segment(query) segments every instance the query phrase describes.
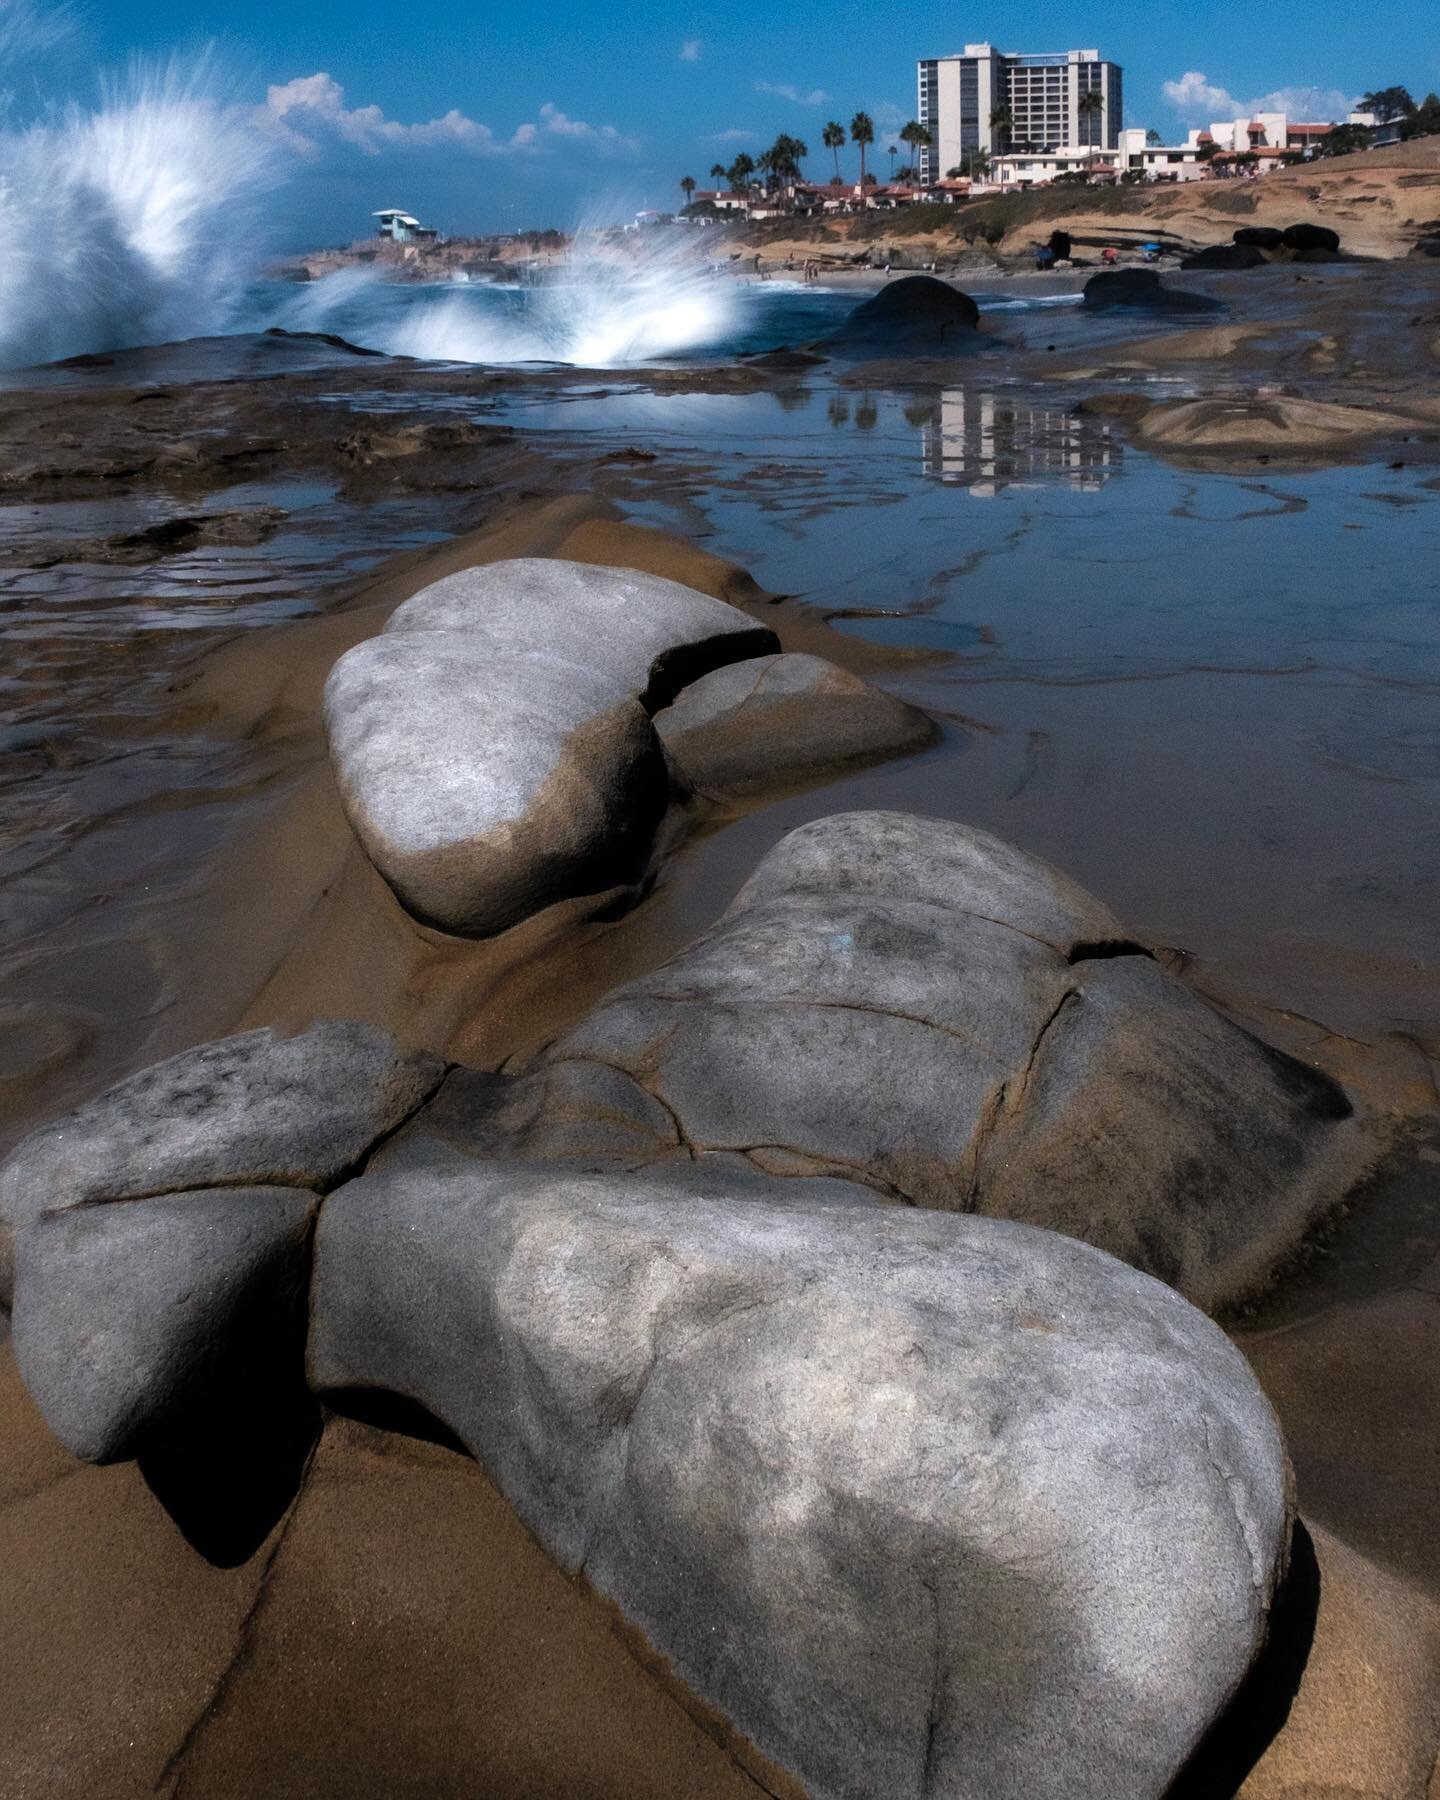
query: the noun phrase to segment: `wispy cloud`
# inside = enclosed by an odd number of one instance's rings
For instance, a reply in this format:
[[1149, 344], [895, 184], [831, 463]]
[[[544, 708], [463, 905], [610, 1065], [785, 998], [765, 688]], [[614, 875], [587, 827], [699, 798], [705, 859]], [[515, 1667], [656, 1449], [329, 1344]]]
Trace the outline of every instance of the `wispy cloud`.
[[75, 34], [76, 20], [72, 8], [67, 4], [40, 6], [29, 0], [0, 0], [0, 60], [9, 63], [43, 55]]
[[689, 63], [695, 63], [701, 61], [702, 44], [701, 40], [693, 38], [685, 40], [682, 44], [678, 54], [678, 60]]
[[1344, 117], [1354, 102], [1339, 90], [1305, 86], [1284, 87], [1250, 99], [1238, 98], [1222, 86], [1212, 83], [1202, 71], [1190, 70], [1175, 80], [1163, 82], [1162, 93], [1166, 102], [1182, 119], [1191, 124], [1251, 117], [1260, 112], [1280, 112], [1295, 120], [1326, 121]]
[[572, 118], [549, 102], [541, 106], [537, 120], [520, 124], [507, 141], [498, 138], [491, 127], [453, 109], [430, 121], [407, 123], [388, 117], [378, 105], [347, 107], [344, 88], [327, 73], [319, 72], [269, 87], [260, 119], [302, 155], [317, 155], [323, 146], [338, 141], [368, 156], [380, 156], [384, 151], [444, 147], [477, 155], [497, 154], [506, 151], [542, 151], [558, 141], [581, 143], [605, 155], [635, 155], [640, 141], [611, 127]]
[[761, 80], [754, 83], [755, 91], [784, 99], [792, 103], [809, 107], [823, 106], [830, 98], [828, 93], [819, 88], [804, 92], [791, 83], [774, 83]]
[[730, 128], [709, 135], [701, 141], [713, 144], [735, 144], [752, 141], [758, 138], [760, 134], [752, 128]]

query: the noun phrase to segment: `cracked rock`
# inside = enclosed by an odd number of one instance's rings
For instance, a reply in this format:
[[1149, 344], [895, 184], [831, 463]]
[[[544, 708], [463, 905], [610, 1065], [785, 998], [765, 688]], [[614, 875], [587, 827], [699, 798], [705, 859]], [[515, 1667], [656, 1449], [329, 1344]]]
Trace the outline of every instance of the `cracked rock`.
[[727, 665], [686, 688], [673, 705], [656, 716], [655, 725], [670, 758], [693, 787], [710, 794], [723, 794], [809, 776], [845, 762], [876, 761], [922, 748], [936, 737], [936, 726], [926, 714], [824, 659], [808, 654], [788, 653]]
[[367, 855], [414, 917], [445, 931], [483, 937], [498, 933], [553, 903], [635, 883], [642, 876], [672, 791], [668, 766], [649, 718], [687, 683], [726, 663], [774, 651], [777, 639], [737, 609], [658, 576], [553, 560], [520, 558], [446, 576], [399, 607], [382, 633], [341, 656], [326, 683], [325, 712], [332, 759], [344, 807]]
[[371, 1146], [412, 1112], [438, 1084], [445, 1065], [430, 1055], [401, 1053], [387, 1033], [353, 1021], [325, 1021], [289, 1039], [266, 1028], [200, 1046], [141, 1071], [27, 1137], [0, 1167], [0, 1288], [9, 1297], [12, 1237], [42, 1214], [86, 1204], [218, 1186], [280, 1186], [323, 1190], [354, 1165]]
[[1170, 1289], [1086, 1245], [1009, 1222], [884, 1206], [851, 1183], [773, 1179], [709, 1159], [599, 1176], [541, 1164], [482, 1161], [435, 1149], [429, 1166], [383, 1168], [341, 1188], [325, 1203], [317, 1231], [309, 1369], [315, 1388], [383, 1388], [419, 1402], [463, 1439], [556, 1560], [613, 1600], [683, 1680], [819, 1800], [891, 1796], [952, 1800], [1023, 1794], [1036, 1800], [1158, 1799], [1243, 1679], [1262, 1643], [1289, 1536], [1289, 1474], [1275, 1419], [1242, 1358], [1218, 1329]]
[[[1166, 1280], [1209, 1309], [1235, 1299], [1256, 1283], [1344, 1190], [1355, 1170], [1349, 1102], [1335, 1084], [1228, 1023], [1148, 957], [1107, 909], [1057, 871], [982, 831], [902, 814], [854, 813], [814, 822], [792, 833], [764, 859], [720, 923], [667, 965], [622, 987], [548, 1053], [549, 1071], [578, 1060], [610, 1066], [663, 1106], [690, 1151], [740, 1153], [773, 1173], [847, 1176], [914, 1205], [1019, 1218], [1083, 1238]], [[546, 1155], [542, 1120], [526, 1147]]]

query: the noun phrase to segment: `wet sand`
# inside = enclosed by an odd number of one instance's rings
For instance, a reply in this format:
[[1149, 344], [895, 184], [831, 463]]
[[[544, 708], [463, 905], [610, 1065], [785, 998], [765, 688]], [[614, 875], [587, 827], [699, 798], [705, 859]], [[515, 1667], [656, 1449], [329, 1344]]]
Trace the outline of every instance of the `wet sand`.
[[[77, 526], [78, 555], [48, 566], [75, 584], [70, 643], [36, 629], [12, 667], [20, 800], [0, 841], [0, 880], [13, 898], [0, 999], [11, 1031], [0, 1072], [3, 1144], [129, 1069], [246, 1023], [375, 1018], [404, 1039], [483, 1066], [525, 1058], [596, 999], [718, 915], [756, 859], [785, 829], [847, 806], [893, 806], [964, 818], [1002, 832], [1071, 870], [1169, 953], [1191, 981], [1270, 1040], [1344, 1079], [1392, 1148], [1328, 1233], [1243, 1317], [1228, 1322], [1280, 1411], [1320, 1569], [1316, 1643], [1288, 1724], [1239, 1790], [1260, 1797], [1425, 1796], [1440, 1741], [1440, 971], [1432, 936], [1434, 774], [1423, 750], [1423, 706], [1434, 705], [1435, 663], [1346, 653], [1356, 680], [1388, 683], [1400, 718], [1390, 744], [1312, 741], [1349, 682], [1260, 660], [1252, 673], [1178, 641], [1172, 619], [1137, 619], [1130, 675], [1062, 663], [1095, 627], [1083, 612], [1051, 626], [1055, 666], [1025, 668], [1025, 615], [1005, 582], [1005, 531], [971, 532], [946, 479], [944, 399], [908, 371], [910, 405], [942, 408], [913, 427], [928, 509], [889, 538], [876, 523], [906, 500], [863, 423], [874, 370], [839, 377], [845, 449], [814, 467], [801, 446], [756, 463], [753, 435], [681, 448], [676, 429], [586, 419], [574, 373], [293, 372], [136, 401], [80, 373], [22, 490], [43, 505], [91, 501], [123, 483], [187, 517], [249, 511], [212, 504], [227, 457], [257, 480], [335, 487], [333, 531], [380, 564], [322, 585], [301, 558], [239, 616], [232, 562], [249, 546], [163, 547]], [[352, 1419], [331, 1418], [297, 1501], [235, 1568], [189, 1546], [134, 1467], [91, 1471], [49, 1440], [4, 1362], [0, 1796], [454, 1793], [625, 1795], [784, 1792], [784, 1780], [699, 1717], [592, 1596], [558, 1574], [482, 1475], [449, 1447]], [[642, 905], [618, 920], [559, 910], [506, 938], [477, 946], [423, 931], [405, 917], [355, 846], [338, 809], [317, 716], [323, 676], [429, 579], [469, 563], [514, 554], [559, 554], [657, 571], [763, 615], [789, 648], [817, 649], [936, 713], [942, 740], [930, 752], [733, 810], [697, 814]], [[1377, 407], [1417, 384], [1414, 345], [1428, 341], [1424, 293], [1324, 288], [1288, 348], [1252, 341], [1185, 345], [1172, 330], [1042, 376], [1058, 398], [1017, 429], [989, 437], [963, 466], [1022, 503], [1012, 525], [1041, 546], [1078, 529], [1056, 497], [1142, 468], [1119, 422], [1081, 439], [1046, 419], [1115, 378], [1242, 386], [1282, 364], [1303, 389]], [[172, 556], [213, 558], [223, 599], [198, 629], [192, 618], [134, 643], [96, 614], [133, 604]], [[1419, 438], [1401, 452], [1360, 447], [1355, 490], [1422, 496]], [[435, 508], [433, 530], [459, 533], [389, 558], [369, 528], [376, 508]], [[1310, 507], [1318, 584], [1333, 541], [1301, 477], [1239, 507], [1290, 520]], [[436, 403], [522, 396], [481, 434], [433, 436]], [[686, 374], [679, 385], [778, 405], [774, 380]], [[152, 411], [159, 449], [141, 475], [99, 472], [143, 449], [122, 407]], [[0, 424], [38, 453], [45, 435], [18, 393]], [[1379, 564], [1388, 540], [1378, 521], [1428, 515], [1366, 502]], [[608, 379], [668, 406], [675, 383]], [[565, 425], [526, 429], [531, 394]], [[1123, 542], [1147, 529], [1144, 512], [1115, 511]], [[1377, 645], [1397, 636], [1399, 612], [1377, 613]], [[133, 583], [96, 599], [96, 584], [116, 567]], [[1216, 589], [1264, 582], [1252, 562]]]

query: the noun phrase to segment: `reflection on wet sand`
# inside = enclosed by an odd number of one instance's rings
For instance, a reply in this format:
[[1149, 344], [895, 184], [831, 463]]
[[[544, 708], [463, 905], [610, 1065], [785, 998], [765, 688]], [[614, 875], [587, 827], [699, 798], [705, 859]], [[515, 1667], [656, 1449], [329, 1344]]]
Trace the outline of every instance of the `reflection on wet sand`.
[[1102, 421], [1022, 400], [1008, 392], [974, 386], [943, 389], [933, 401], [907, 409], [906, 418], [921, 429], [923, 473], [944, 483], [964, 486], [974, 498], [993, 498], [1008, 488], [1057, 480], [1078, 492], [1096, 492], [1123, 465], [1124, 449], [1119, 437]]

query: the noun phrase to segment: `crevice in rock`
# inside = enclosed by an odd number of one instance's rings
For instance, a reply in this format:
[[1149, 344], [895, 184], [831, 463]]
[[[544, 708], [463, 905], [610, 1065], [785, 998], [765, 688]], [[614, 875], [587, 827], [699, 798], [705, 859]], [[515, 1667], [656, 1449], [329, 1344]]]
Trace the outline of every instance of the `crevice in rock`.
[[210, 1192], [249, 1187], [277, 1187], [312, 1193], [321, 1199], [362, 1172], [376, 1152], [400, 1132], [426, 1107], [458, 1064], [445, 1063], [430, 1086], [400, 1119], [368, 1142], [357, 1155], [329, 1176], [308, 1179], [297, 1174], [249, 1175], [231, 1173], [208, 1179], [178, 1179], [139, 1191], [128, 1191], [124, 1194], [89, 1197], [41, 1211], [36, 1217], [48, 1219], [70, 1213], [167, 1197], [190, 1192]]
[[407, 1112], [390, 1127], [377, 1136], [351, 1161], [318, 1190], [323, 1197], [363, 1173], [377, 1152], [405, 1129], [436, 1096], [443, 1085], [461, 1065], [446, 1061], [441, 1066], [433, 1082], [417, 1099]]
[[921, 1585], [930, 1599], [932, 1614], [932, 1670], [927, 1709], [926, 1726], [919, 1792], [923, 1800], [931, 1794], [938, 1770], [939, 1734], [942, 1726], [945, 1679], [944, 1641], [939, 1596], [932, 1581], [921, 1578]]
[[1061, 995], [1035, 1036], [1025, 1063], [1014, 1086], [1010, 1111], [1016, 1111], [1024, 1105], [1045, 1040], [1056, 1026], [1063, 1012], [1072, 1001], [1080, 1001], [1082, 997], [1077, 989], [1067, 988]]
[[699, 641], [679, 644], [657, 656], [651, 664], [646, 688], [638, 697], [641, 705], [650, 716], [671, 704], [684, 688], [721, 667], [779, 653], [781, 648], [778, 638], [771, 628], [755, 625], [747, 630], [737, 630]]
[[1134, 957], [1154, 961], [1155, 957], [1150, 949], [1132, 940], [1120, 938], [1101, 940], [1082, 940], [1073, 944], [1066, 957], [1067, 962], [1073, 966], [1085, 962]]

